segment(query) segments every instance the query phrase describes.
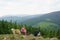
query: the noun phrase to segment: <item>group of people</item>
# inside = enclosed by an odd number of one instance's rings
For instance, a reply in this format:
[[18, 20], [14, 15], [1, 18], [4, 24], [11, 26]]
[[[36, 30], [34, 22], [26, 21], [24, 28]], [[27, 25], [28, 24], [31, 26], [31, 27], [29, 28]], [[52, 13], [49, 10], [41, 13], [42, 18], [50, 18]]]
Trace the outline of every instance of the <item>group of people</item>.
[[16, 34], [22, 34], [26, 35], [26, 31], [27, 33], [25, 26], [23, 25], [24, 26], [20, 29], [17, 29], [11, 28], [12, 33], [14, 34], [18, 33]]
[[[21, 29], [21, 33], [26, 35], [27, 33], [27, 31], [24, 25]], [[39, 35], [40, 37], [40, 33], [39, 30], [35, 30], [33, 34], [35, 36]]]
[[[23, 24], [23, 26], [20, 30], [18, 29], [14, 29], [16, 30], [12, 29], [12, 30], [15, 35], [15, 32], [20, 34], [20, 33], [24, 35], [27, 35], [27, 30], [25, 26]], [[35, 36], [40, 35], [40, 32], [37, 30], [35, 30], [33, 34]]]

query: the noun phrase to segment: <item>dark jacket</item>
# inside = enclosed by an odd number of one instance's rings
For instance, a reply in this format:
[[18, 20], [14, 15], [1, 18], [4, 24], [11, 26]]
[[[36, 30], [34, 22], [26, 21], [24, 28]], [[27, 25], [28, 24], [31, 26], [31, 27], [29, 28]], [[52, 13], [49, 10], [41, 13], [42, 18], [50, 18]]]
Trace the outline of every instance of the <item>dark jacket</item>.
[[39, 32], [40, 31], [36, 30], [34, 32], [34, 36], [37, 36]]

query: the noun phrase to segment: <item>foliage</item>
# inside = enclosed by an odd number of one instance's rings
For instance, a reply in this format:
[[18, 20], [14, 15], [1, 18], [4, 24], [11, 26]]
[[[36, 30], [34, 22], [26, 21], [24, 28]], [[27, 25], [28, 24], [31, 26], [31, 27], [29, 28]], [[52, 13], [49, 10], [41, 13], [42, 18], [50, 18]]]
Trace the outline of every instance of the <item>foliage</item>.
[[1, 20], [0, 23], [0, 34], [11, 34], [12, 32], [11, 33], [11, 28], [20, 29], [21, 29], [22, 26], [25, 25], [26, 29], [27, 29], [27, 33], [32, 33], [33, 34], [35, 30], [39, 30], [42, 36], [45, 37], [51, 37], [49, 38], [55, 37], [60, 38], [60, 26], [57, 24], [49, 22], [41, 22], [36, 25], [32, 26], [31, 25], [22, 24], [18, 24], [15, 22], [13, 23], [12, 21], [8, 22], [8, 21]]
[[49, 22], [41, 22], [36, 25], [34, 25], [35, 27], [40, 28], [41, 35], [44, 37], [48, 37], [53, 38], [51, 37], [56, 37], [60, 38], [60, 26], [57, 24]]
[[10, 34], [11, 32], [11, 28], [20, 28], [19, 24], [18, 26], [16, 22], [14, 23], [11, 22], [13, 21], [8, 22], [8, 21], [1, 20], [0, 23], [0, 34]]

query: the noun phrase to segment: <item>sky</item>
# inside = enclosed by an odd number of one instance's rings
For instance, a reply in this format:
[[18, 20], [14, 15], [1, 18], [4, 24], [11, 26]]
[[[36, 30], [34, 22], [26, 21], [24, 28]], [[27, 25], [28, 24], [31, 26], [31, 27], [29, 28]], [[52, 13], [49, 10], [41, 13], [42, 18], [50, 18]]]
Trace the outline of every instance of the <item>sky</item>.
[[60, 11], [60, 0], [0, 0], [0, 16], [9, 15], [29, 15], [40, 14], [44, 14], [55, 11]]

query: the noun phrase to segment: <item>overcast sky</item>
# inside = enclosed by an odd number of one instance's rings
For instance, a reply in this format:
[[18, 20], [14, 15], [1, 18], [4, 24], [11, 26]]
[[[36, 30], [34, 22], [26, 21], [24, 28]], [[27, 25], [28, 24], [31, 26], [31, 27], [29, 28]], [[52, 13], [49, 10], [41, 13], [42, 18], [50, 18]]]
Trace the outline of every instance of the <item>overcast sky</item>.
[[0, 16], [7, 15], [16, 15], [25, 14], [23, 15], [28, 14], [26, 15], [31, 14], [29, 15], [38, 14], [43, 14], [48, 13], [54, 11], [60, 11], [60, 0], [0, 0]]

